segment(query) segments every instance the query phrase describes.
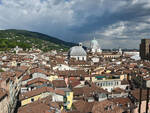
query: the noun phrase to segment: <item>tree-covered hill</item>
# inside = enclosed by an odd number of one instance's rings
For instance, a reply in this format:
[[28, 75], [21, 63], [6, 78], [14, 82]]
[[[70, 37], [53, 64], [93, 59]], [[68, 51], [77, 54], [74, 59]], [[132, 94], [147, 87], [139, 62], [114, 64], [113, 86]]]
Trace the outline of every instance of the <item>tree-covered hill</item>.
[[48, 51], [54, 49], [59, 50], [63, 49], [65, 51], [69, 49], [70, 47], [75, 45], [74, 43], [66, 42], [51, 36], [46, 35], [41, 33], [28, 31], [24, 30], [20, 30], [11, 29], [7, 30], [0, 30], [0, 49], [1, 51], [6, 50], [10, 50], [10, 49], [15, 47], [18, 46], [24, 49], [28, 49], [33, 47], [38, 48], [44, 51]]

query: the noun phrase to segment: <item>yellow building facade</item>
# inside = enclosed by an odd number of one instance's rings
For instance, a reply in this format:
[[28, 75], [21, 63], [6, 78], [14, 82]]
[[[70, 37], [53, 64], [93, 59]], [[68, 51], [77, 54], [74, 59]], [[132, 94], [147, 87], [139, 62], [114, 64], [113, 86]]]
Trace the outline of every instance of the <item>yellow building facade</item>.
[[66, 92], [66, 97], [65, 95], [66, 100], [65, 104], [66, 102], [66, 109], [71, 109], [73, 101], [73, 92]]
[[26, 99], [21, 101], [21, 106], [23, 106], [33, 102], [34, 101], [36, 101], [40, 99], [41, 98], [41, 94], [39, 95], [37, 95]]

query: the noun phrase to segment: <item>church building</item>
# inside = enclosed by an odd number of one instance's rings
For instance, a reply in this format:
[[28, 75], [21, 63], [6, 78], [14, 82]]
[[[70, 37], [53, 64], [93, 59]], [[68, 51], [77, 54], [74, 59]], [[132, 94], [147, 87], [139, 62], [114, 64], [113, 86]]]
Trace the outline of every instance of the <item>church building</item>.
[[91, 45], [90, 49], [91, 47], [91, 52], [94, 53], [102, 53], [102, 51], [98, 42], [96, 39], [93, 39], [91, 42], [90, 47]]
[[70, 49], [68, 53], [69, 60], [71, 58], [75, 58], [77, 60], [82, 61], [86, 61], [87, 59], [87, 54], [83, 47], [82, 48], [82, 43], [80, 43], [79, 46], [75, 46]]

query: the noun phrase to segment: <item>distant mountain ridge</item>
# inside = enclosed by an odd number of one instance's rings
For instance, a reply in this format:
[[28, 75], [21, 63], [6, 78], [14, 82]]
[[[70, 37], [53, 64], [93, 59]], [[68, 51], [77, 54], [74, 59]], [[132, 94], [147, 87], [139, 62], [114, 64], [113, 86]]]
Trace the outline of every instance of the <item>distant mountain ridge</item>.
[[44, 50], [42, 51], [46, 51], [54, 49], [58, 50], [63, 49], [64, 51], [69, 49], [71, 47], [75, 45], [77, 44], [75, 44], [70, 42], [66, 42], [57, 38], [50, 36], [48, 36], [48, 35], [36, 32], [29, 31], [25, 30], [9, 29], [7, 30], [0, 30], [0, 50], [8, 50], [15, 47], [16, 46], [22, 47], [23, 49], [27, 49], [33, 47], [34, 47]]

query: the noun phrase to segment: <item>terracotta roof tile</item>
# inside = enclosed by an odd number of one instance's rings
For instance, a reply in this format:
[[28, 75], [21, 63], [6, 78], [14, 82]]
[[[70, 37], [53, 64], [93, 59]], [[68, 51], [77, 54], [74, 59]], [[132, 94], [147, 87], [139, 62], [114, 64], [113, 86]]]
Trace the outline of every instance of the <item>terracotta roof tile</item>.
[[52, 83], [54, 88], [66, 88], [67, 86], [64, 80], [53, 80]]
[[50, 83], [50, 81], [46, 79], [40, 78], [36, 78], [27, 82], [27, 85], [29, 85], [40, 82], [41, 83]]
[[7, 96], [7, 93], [4, 89], [0, 88], [0, 100], [6, 96]]
[[60, 89], [53, 90], [53, 88], [47, 87], [40, 87], [42, 88], [38, 88], [34, 90], [20, 94], [19, 96], [19, 100], [23, 100], [34, 96], [38, 95], [42, 93], [49, 92], [51, 92], [61, 95], [63, 95], [64, 97], [65, 93], [63, 90], [58, 90]]

